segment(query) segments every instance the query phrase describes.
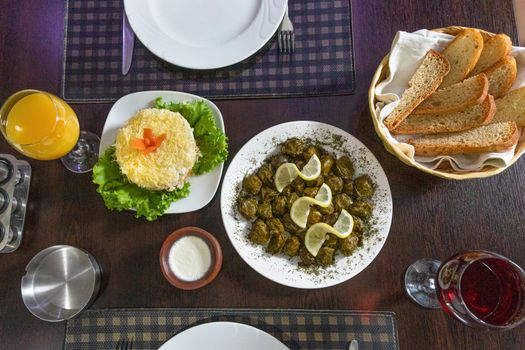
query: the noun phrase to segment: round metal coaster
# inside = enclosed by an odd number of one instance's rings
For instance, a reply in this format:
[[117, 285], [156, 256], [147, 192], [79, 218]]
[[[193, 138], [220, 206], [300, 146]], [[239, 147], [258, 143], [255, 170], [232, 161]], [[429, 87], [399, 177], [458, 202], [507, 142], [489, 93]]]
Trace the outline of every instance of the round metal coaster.
[[90, 254], [78, 248], [64, 245], [48, 247], [36, 255], [29, 263], [26, 268], [26, 275], [22, 278], [21, 287], [22, 296], [24, 303], [30, 312], [40, 319], [53, 322], [62, 321], [73, 317], [90, 305], [94, 301], [99, 290], [101, 273], [99, 265]]

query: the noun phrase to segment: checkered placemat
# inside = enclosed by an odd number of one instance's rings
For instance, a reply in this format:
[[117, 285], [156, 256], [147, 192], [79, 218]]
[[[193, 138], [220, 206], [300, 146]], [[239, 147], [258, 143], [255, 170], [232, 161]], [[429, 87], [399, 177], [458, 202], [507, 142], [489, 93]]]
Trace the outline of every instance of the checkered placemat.
[[354, 339], [359, 340], [359, 350], [398, 350], [398, 344], [395, 315], [391, 312], [296, 310], [238, 309], [102, 309], [98, 310], [87, 310], [75, 318], [67, 321], [65, 341], [65, 350], [115, 349], [117, 343], [121, 338], [133, 339], [133, 349], [157, 349], [165, 342], [178, 333], [190, 327], [210, 322], [225, 321], [248, 324], [271, 334], [291, 349], [312, 350], [347, 349], [349, 342]]
[[279, 54], [275, 36], [255, 55], [235, 65], [221, 69], [206, 71], [189, 70], [174, 66], [154, 56], [136, 39], [131, 69], [127, 76], [121, 76], [121, 29], [123, 5], [122, 0], [66, 0], [66, 13], [65, 46], [61, 94], [69, 102], [88, 102], [113, 101], [128, 93], [147, 90], [172, 90], [188, 92], [210, 98], [266, 97], [315, 95], [352, 93], [354, 89], [354, 70], [352, 46], [350, 0], [289, 0], [289, 13], [294, 25], [296, 49], [292, 55]]

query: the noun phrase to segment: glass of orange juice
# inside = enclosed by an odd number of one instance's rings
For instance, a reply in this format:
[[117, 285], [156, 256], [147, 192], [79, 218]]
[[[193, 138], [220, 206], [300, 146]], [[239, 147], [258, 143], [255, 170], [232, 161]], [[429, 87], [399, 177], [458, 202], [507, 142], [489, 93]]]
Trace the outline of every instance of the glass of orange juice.
[[41, 160], [51, 160], [61, 158], [64, 165], [73, 172], [82, 173], [91, 170], [97, 159], [98, 153], [99, 138], [94, 134], [80, 130], [77, 116], [71, 107], [63, 100], [52, 94], [37, 90], [22, 90], [9, 97], [0, 109], [0, 128], [3, 135], [10, 145], [23, 154], [31, 158]]

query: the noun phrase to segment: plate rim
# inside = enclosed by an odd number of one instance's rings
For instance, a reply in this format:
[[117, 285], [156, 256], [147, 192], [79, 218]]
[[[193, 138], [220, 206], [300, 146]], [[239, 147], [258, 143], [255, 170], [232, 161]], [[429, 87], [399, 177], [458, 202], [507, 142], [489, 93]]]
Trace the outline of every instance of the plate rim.
[[[393, 201], [392, 194], [389, 182], [385, 172], [380, 163], [370, 149], [354, 136], [346, 131], [336, 126], [322, 122], [307, 120], [299, 120], [282, 123], [275, 125], [263, 130], [255, 135], [246, 142], [242, 146], [232, 158], [224, 175], [220, 198], [221, 216], [226, 233], [235, 250], [242, 260], [256, 272], [262, 276], [276, 283], [289, 287], [300, 289], [318, 289], [330, 287], [347, 281], [356, 276], [367, 268], [377, 257], [383, 248], [388, 238], [392, 223], [393, 213]], [[388, 216], [385, 225], [385, 233], [383, 238], [377, 246], [377, 251], [366, 264], [359, 266], [355, 273], [346, 278], [338, 279], [326, 279], [324, 284], [315, 286], [313, 282], [309, 281], [303, 285], [276, 278], [271, 272], [262, 272], [256, 269], [255, 265], [251, 260], [247, 260], [241, 252], [232, 236], [233, 234], [228, 231], [225, 218], [227, 211], [230, 207], [226, 202], [226, 196], [225, 194], [226, 188], [225, 184], [228, 178], [232, 163], [234, 163], [236, 157], [252, 142], [265, 133], [270, 133], [275, 129], [290, 127], [294, 125], [303, 125], [308, 124], [322, 128], [328, 131], [334, 130], [343, 135], [348, 139], [366, 149], [371, 157], [376, 161], [378, 168], [378, 175], [384, 178], [385, 182], [385, 194], [388, 200]]]
[[[107, 134], [108, 120], [112, 113], [117, 113], [118, 109], [127, 99], [131, 99], [136, 96], [149, 95], [156, 95], [156, 97], [160, 97], [160, 95], [169, 95], [186, 98], [183, 101], [201, 100], [208, 104], [217, 123], [217, 127], [226, 135], [226, 131], [222, 114], [219, 108], [211, 101], [201, 96], [195, 95], [190, 93], [171, 90], [145, 90], [124, 95], [114, 102], [107, 115], [100, 138], [101, 139], [99, 153], [99, 157], [112, 144], [104, 145]], [[223, 176], [224, 162], [223, 162], [210, 172], [199, 176], [211, 175], [214, 171], [218, 171], [217, 180], [214, 185], [214, 188], [204, 200], [193, 208], [189, 209], [178, 209], [169, 207], [164, 213], [163, 215], [170, 214], [180, 214], [192, 212], [202, 209], [212, 201], [216, 194]], [[142, 108], [146, 108], [149, 106], [138, 107], [137, 111]], [[190, 193], [187, 198], [191, 198], [191, 186], [190, 189]], [[173, 205], [178, 202], [174, 202], [170, 205]]]
[[[274, 35], [278, 29], [284, 16], [288, 4], [288, 0], [261, 0], [261, 7], [254, 18], [254, 21], [242, 32], [226, 43], [234, 42], [240, 38], [242, 34], [248, 31], [262, 31], [262, 29], [255, 28], [258, 16], [266, 17], [262, 19], [263, 25], [267, 26], [264, 38], [260, 34], [256, 37], [261, 40], [250, 40], [248, 48], [240, 54], [231, 56], [231, 50], [223, 50], [225, 57], [217, 54], [221, 51], [213, 50], [206, 51], [201, 48], [195, 50], [193, 57], [198, 53], [197, 57], [210, 57], [213, 63], [207, 62], [202, 63], [189, 57], [181, 59], [180, 52], [188, 50], [188, 48], [167, 37], [164, 33], [156, 32], [154, 28], [149, 26], [144, 20], [141, 13], [136, 15], [137, 10], [134, 6], [142, 0], [124, 0], [124, 10], [133, 31], [144, 46], [155, 55], [167, 62], [183, 68], [198, 70], [208, 70], [222, 68], [230, 66], [240, 62], [250, 57], [262, 48]], [[278, 16], [279, 19], [273, 23], [268, 19], [271, 5], [279, 11]], [[220, 44], [214, 48], [224, 46]]]
[[178, 336], [184, 333], [189, 332], [195, 331], [196, 329], [203, 328], [222, 326], [237, 327], [257, 333], [260, 335], [264, 335], [272, 338], [277, 342], [281, 343], [283, 349], [288, 349], [281, 340], [278, 339], [271, 334], [254, 326], [243, 323], [227, 321], [211, 321], [213, 322], [208, 322], [201, 324], [189, 327], [180, 331], [165, 342], [161, 346], [158, 350], [169, 350], [168, 348], [164, 349], [165, 346], [169, 345], [169, 343]]

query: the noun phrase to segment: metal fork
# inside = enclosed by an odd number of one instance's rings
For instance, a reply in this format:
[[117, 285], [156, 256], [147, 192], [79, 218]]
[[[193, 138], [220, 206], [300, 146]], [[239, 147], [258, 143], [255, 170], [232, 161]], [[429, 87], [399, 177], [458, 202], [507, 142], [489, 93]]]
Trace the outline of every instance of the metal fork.
[[132, 350], [133, 346], [133, 340], [123, 339], [124, 340], [119, 340], [116, 346], [115, 350]]
[[278, 35], [278, 45], [280, 53], [290, 53], [294, 52], [295, 42], [294, 34], [294, 30], [293, 25], [288, 15], [288, 6], [285, 13], [284, 18], [281, 24]]
[[352, 340], [349, 345], [348, 350], [358, 350], [358, 341], [356, 340]]

